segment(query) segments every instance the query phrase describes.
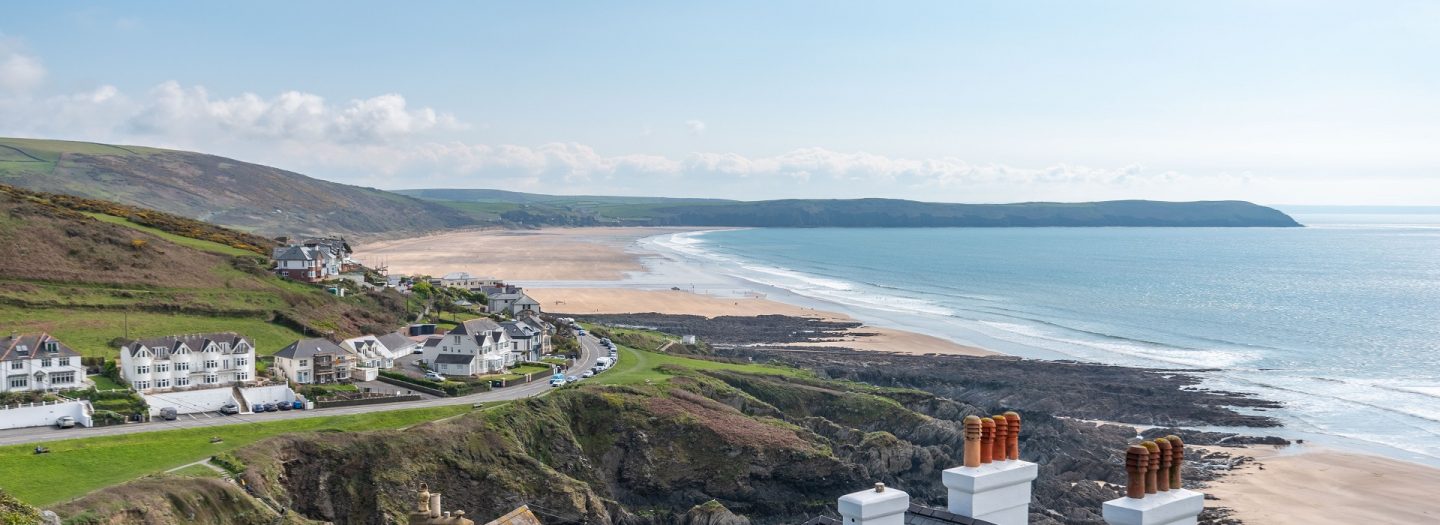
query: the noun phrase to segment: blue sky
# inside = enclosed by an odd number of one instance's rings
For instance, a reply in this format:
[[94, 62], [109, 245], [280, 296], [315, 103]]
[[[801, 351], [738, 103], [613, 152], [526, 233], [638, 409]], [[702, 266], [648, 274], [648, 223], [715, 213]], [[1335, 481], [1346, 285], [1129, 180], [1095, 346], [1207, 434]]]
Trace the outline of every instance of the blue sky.
[[1433, 2], [1256, 1], [1244, 2], [833, 2], [421, 3], [411, 6], [348, 2], [206, 4], [42, 2], [9, 6], [0, 22], [0, 134], [121, 142], [199, 150], [282, 167], [333, 180], [379, 187], [491, 187], [527, 191], [769, 198], [875, 196], [977, 202], [1135, 198], [1178, 200], [1235, 198], [1286, 204], [1440, 204], [1440, 45], [1440, 5]]

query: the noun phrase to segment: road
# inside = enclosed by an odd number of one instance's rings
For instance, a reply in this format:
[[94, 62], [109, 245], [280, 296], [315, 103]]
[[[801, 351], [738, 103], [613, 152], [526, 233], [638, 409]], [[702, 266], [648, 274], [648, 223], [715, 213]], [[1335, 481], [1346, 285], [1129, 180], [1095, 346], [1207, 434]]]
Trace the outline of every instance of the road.
[[[0, 446], [43, 442], [70, 439], [120, 435], [200, 427], [211, 427], [295, 419], [355, 414], [432, 407], [460, 405], [521, 399], [545, 394], [551, 390], [548, 380], [537, 380], [527, 384], [457, 397], [437, 398], [413, 402], [270, 413], [171, 421], [160, 421], [89, 428], [58, 429], [53, 426], [0, 430]], [[595, 366], [598, 357], [608, 353], [592, 335], [579, 338], [582, 350], [577, 364], [567, 369], [567, 375], [578, 375]]]

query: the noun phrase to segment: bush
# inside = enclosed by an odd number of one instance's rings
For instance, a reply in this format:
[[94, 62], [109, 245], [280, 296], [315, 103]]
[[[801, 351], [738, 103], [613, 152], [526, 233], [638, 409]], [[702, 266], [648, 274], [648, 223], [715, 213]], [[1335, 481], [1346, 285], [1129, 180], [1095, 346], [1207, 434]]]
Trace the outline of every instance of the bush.
[[236, 476], [242, 475], [245, 471], [246, 467], [243, 462], [230, 453], [226, 452], [211, 457], [211, 462], [217, 465]]

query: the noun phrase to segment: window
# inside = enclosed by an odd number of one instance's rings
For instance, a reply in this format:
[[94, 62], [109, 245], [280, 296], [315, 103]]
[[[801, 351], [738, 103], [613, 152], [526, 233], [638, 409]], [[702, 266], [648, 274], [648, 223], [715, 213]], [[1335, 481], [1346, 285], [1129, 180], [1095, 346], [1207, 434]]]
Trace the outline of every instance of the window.
[[170, 388], [170, 379], [158, 379], [155, 383], [156, 388]]
[[190, 371], [190, 362], [176, 362], [175, 365], [175, 371]]
[[146, 365], [136, 365], [136, 373], [141, 375], [150, 373], [150, 366]]
[[54, 373], [49, 376], [52, 384], [73, 384], [75, 381], [75, 372], [57, 372], [59, 373]]
[[155, 372], [169, 372], [170, 368], [170, 363], [160, 363], [155, 365]]
[[308, 366], [307, 360], [303, 359], [299, 360], [299, 365], [300, 367], [304, 367]]
[[237, 373], [236, 378], [237, 381], [245, 381], [249, 379], [248, 374], [247, 372], [241, 372]]
[[23, 368], [23, 361], [18, 360], [11, 362], [10, 369], [14, 370], [18, 370]]
[[79, 366], [78, 358], [70, 357], [72, 358], [62, 358], [60, 361], [61, 366]]
[[208, 374], [204, 376], [204, 384], [213, 384], [218, 382], [218, 377], [214, 374]]
[[42, 367], [51, 367], [52, 365], [52, 359], [48, 358], [43, 358], [41, 364]]
[[189, 377], [180, 377], [175, 379], [175, 387], [182, 387], [189, 386], [190, 382]]
[[245, 367], [248, 363], [248, 359], [244, 358], [237, 358], [233, 361], [236, 367]]
[[223, 343], [219, 343], [220, 350], [226, 352], [230, 351], [230, 344], [227, 342], [221, 342]]
[[214, 360], [206, 360], [204, 363], [204, 368], [209, 369], [218, 368], [218, 361]]
[[17, 377], [12, 377], [9, 381], [9, 388], [23, 388], [28, 386], [28, 378], [23, 376], [19, 376]]
[[454, 343], [456, 344], [460, 344], [462, 340], [462, 336], [458, 335], [454, 336]]
[[146, 390], [150, 388], [150, 381], [133, 381], [132, 386], [137, 390]]
[[225, 359], [223, 363], [223, 368], [227, 369], [231, 368], [231, 360], [229, 359]]

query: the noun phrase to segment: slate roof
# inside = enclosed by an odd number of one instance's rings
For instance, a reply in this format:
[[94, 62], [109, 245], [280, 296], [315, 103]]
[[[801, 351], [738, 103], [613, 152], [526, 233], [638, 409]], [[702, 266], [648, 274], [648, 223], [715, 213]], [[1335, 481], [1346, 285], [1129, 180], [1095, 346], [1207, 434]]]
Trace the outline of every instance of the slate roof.
[[435, 359], [436, 364], [469, 364], [474, 360], [475, 356], [471, 354], [463, 354], [441, 353]]
[[508, 321], [499, 324], [507, 333], [512, 338], [527, 338], [532, 336], [534, 332], [527, 330], [527, 328], [534, 329], [515, 321]]
[[[47, 333], [39, 333], [37, 334], [24, 334], [8, 336], [0, 338], [0, 361], [26, 360], [35, 358], [54, 357], [79, 357], [78, 353]], [[45, 342], [56, 342], [56, 353], [51, 353], [43, 351]], [[21, 349], [27, 350], [25, 354], [21, 354]]]
[[[909, 525], [995, 525], [990, 522], [960, 516], [941, 509], [931, 508], [912, 502], [905, 516], [904, 524]], [[806, 521], [802, 525], [843, 525], [843, 521], [839, 517], [827, 516], [820, 516]]]
[[289, 246], [276, 254], [273, 259], [280, 260], [295, 260], [310, 261], [317, 260], [313, 251], [302, 246]]
[[408, 337], [398, 332], [393, 332], [377, 336], [377, 339], [389, 350], [393, 352], [399, 351], [399, 349], [414, 346], [415, 342]]
[[138, 340], [125, 346], [124, 350], [132, 355], [142, 347], [153, 349], [165, 347], [166, 352], [155, 352], [155, 359], [167, 359], [181, 343], [193, 352], [201, 352], [207, 347], [209, 342], [230, 344], [231, 354], [243, 342], [253, 349], [255, 344], [250, 339], [233, 332], [224, 332], [220, 333], [173, 335]]
[[347, 354], [352, 352], [326, 339], [319, 338], [300, 340], [275, 353], [275, 357], [294, 359], [309, 358], [318, 354]]

